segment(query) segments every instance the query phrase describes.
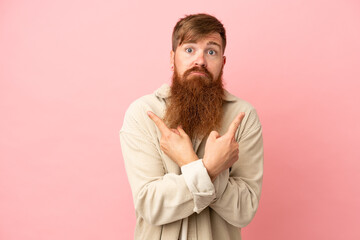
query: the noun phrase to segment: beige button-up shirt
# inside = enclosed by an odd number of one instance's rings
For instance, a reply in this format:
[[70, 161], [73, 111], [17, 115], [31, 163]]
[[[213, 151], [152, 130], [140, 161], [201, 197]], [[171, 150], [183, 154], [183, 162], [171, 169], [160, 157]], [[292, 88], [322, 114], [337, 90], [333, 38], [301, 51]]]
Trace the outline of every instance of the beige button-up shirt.
[[255, 109], [247, 102], [232, 95], [226, 91], [224, 97], [222, 126], [218, 130], [221, 136], [226, 133], [230, 124], [239, 112], [245, 112], [245, 116], [237, 130], [235, 137], [239, 145], [239, 159], [230, 169], [223, 171], [212, 183], [202, 162], [207, 138], [193, 140], [193, 146], [199, 160], [180, 167], [161, 151], [160, 144], [161, 133], [154, 123], [147, 115], [147, 111], [151, 111], [160, 117], [164, 115], [170, 87], [165, 84], [153, 93], [142, 97], [132, 103], [126, 112], [124, 121], [120, 133], [120, 139], [125, 166], [132, 192], [135, 209], [136, 219], [135, 239], [157, 240], [161, 239], [168, 240], [188, 239], [211, 240], [234, 240], [241, 239], [241, 228], [246, 226], [253, 218], [257, 210], [260, 198], [263, 174], [263, 153], [262, 130], [260, 122]]

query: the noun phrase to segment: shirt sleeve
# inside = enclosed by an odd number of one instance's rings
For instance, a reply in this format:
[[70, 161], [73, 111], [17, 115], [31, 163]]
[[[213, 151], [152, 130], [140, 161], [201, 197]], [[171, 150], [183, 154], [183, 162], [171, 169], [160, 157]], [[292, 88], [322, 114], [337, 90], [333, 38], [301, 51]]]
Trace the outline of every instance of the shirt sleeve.
[[[197, 169], [204, 168], [199, 171], [199, 175], [190, 169], [193, 165], [185, 166], [182, 174], [168, 173], [160, 153], [160, 149], [154, 124], [150, 118], [146, 115], [147, 109], [137, 103], [130, 106], [126, 113], [122, 129], [120, 131], [120, 140], [124, 162], [133, 197], [136, 214], [141, 217], [149, 223], [155, 225], [161, 225], [170, 223], [181, 219], [186, 218], [195, 212], [199, 212], [209, 205], [216, 197], [216, 190], [210, 179], [204, 166], [201, 160], [194, 163]], [[205, 183], [200, 182], [200, 178], [204, 178]]]
[[209, 205], [216, 197], [215, 192], [215, 188], [208, 174], [206, 169], [203, 164], [202, 159], [186, 164], [181, 167], [181, 171], [187, 185], [194, 198], [194, 212], [199, 213]]
[[263, 172], [263, 149], [262, 128], [255, 112], [253, 112], [249, 122], [247, 124], [251, 126], [246, 132], [239, 134], [236, 139], [239, 144], [239, 159], [232, 167], [225, 189], [220, 197], [219, 197], [212, 203], [209, 206], [226, 221], [237, 227], [244, 227], [250, 223], [254, 216], [257, 210], [259, 202], [262, 184]]

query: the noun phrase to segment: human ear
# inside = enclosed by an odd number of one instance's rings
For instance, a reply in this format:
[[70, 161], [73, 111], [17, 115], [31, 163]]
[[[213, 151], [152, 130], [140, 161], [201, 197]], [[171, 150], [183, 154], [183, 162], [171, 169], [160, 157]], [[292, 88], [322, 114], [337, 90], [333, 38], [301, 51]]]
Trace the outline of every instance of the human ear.
[[171, 50], [170, 53], [170, 60], [171, 68], [173, 71], [174, 67], [174, 60], [175, 54], [173, 50]]

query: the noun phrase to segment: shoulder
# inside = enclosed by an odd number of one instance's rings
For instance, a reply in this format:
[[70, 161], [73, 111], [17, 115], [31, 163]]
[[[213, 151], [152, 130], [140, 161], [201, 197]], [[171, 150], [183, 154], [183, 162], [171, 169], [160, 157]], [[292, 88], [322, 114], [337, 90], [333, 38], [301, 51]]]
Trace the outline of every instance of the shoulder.
[[134, 128], [150, 128], [154, 125], [149, 117], [148, 118], [147, 112], [150, 111], [154, 112], [157, 116], [162, 117], [164, 110], [165, 104], [164, 99], [156, 95], [156, 90], [154, 93], [145, 95], [135, 100], [130, 104], [125, 113], [122, 129], [122, 131], [133, 131]]
[[232, 94], [226, 90], [225, 91], [225, 105], [224, 103], [225, 111], [237, 112], [235, 114], [235, 115], [240, 112], [244, 112], [246, 115], [247, 113], [250, 114], [257, 115], [255, 107], [250, 103], [247, 101]]
[[249, 133], [253, 131], [258, 130], [261, 128], [261, 124], [259, 116], [256, 109], [255, 108], [252, 104], [247, 101], [232, 94], [227, 91], [226, 91], [225, 95], [227, 95], [229, 100], [230, 98], [231, 100], [232, 101], [227, 101], [224, 105], [224, 117], [230, 122], [241, 112], [245, 112], [245, 116], [242, 121], [239, 130], [238, 128], [238, 133], [243, 137], [247, 135]]
[[135, 115], [139, 113], [140, 112], [144, 112], [142, 111], [147, 109], [151, 110], [151, 106], [154, 105], [158, 104], [158, 100], [156, 98], [154, 94], [150, 94], [140, 97], [132, 102], [127, 109], [125, 115], [129, 115], [130, 114]]
[[128, 114], [135, 114], [139, 112], [143, 113], [144, 109], [146, 111], [152, 111], [156, 114], [160, 114], [157, 112], [163, 108], [164, 108], [165, 100], [164, 100], [167, 96], [168, 95], [169, 87], [167, 84], [163, 84], [160, 88], [156, 89], [153, 93], [145, 95], [137, 99], [130, 104], [126, 112]]

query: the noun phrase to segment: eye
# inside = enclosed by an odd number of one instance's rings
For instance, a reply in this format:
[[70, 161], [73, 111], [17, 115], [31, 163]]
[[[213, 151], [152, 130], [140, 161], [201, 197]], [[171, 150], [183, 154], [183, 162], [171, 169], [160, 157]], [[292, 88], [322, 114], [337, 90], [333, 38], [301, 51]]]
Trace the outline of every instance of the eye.
[[184, 50], [188, 53], [192, 53], [193, 51], [193, 49], [191, 48], [187, 48]]
[[215, 55], [216, 53], [217, 52], [213, 50], [209, 50], [208, 53], [210, 55]]

